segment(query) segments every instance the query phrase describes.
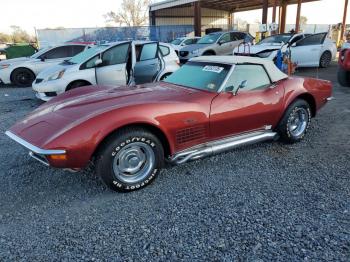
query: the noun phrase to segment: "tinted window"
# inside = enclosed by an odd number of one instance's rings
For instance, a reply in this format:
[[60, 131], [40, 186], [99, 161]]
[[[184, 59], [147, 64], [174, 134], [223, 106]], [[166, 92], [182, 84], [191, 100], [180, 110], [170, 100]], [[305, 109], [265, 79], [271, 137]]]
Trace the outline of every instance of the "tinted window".
[[212, 44], [216, 42], [221, 35], [222, 34], [209, 34], [205, 36], [200, 39], [199, 39], [197, 43], [200, 44]]
[[222, 43], [226, 43], [231, 41], [231, 34], [227, 33], [225, 34], [220, 38], [220, 42]]
[[232, 65], [227, 65], [214, 63], [194, 62], [188, 62], [164, 80], [166, 82], [187, 87], [215, 92], [219, 89], [227, 75]]
[[166, 56], [170, 54], [170, 49], [168, 47], [161, 45], [159, 45], [160, 53], [161, 51], [162, 56]]
[[70, 57], [70, 46], [60, 46], [62, 47], [57, 47], [47, 52], [40, 56], [46, 59], [54, 59]]
[[297, 46], [317, 45], [322, 44], [324, 41], [326, 35], [324, 34], [315, 34], [317, 35], [312, 35], [298, 42], [297, 41]]
[[271, 84], [270, 80], [263, 66], [259, 65], [236, 65], [235, 68], [226, 85], [226, 87], [229, 87], [234, 86], [235, 90], [243, 81], [247, 80], [247, 85], [244, 89], [245, 91], [261, 89], [265, 88]]
[[129, 44], [123, 44], [116, 46], [104, 52], [102, 57], [103, 65], [105, 66], [119, 64], [126, 63], [129, 49]]
[[70, 57], [72, 57], [84, 51], [85, 47], [86, 46], [78, 45], [74, 45], [76, 46], [71, 46], [71, 50]]
[[231, 33], [232, 40], [235, 41], [240, 40], [244, 40], [245, 38], [245, 34], [241, 33]]
[[184, 41], [184, 44], [187, 45], [193, 44], [193, 39], [188, 39]]
[[292, 36], [291, 34], [279, 34], [281, 35], [276, 35], [268, 37], [260, 41], [258, 44], [259, 46], [259, 44], [282, 43], [288, 43]]
[[87, 69], [95, 67], [95, 62], [99, 57], [99, 55], [96, 56], [92, 58], [82, 65], [81, 69]]
[[140, 56], [140, 61], [143, 61], [156, 58], [157, 54], [158, 43], [152, 43], [150, 44], [145, 44], [142, 48], [142, 50]]

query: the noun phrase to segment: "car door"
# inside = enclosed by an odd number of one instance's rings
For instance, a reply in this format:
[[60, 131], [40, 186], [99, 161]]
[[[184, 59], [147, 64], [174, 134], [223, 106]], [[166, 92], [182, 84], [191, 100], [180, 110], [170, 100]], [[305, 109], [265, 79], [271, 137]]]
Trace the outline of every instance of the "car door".
[[141, 45], [135, 47], [139, 51], [135, 53], [138, 53], [134, 70], [134, 79], [136, 84], [140, 84], [153, 82], [156, 78], [158, 74], [161, 69], [161, 59], [158, 53], [159, 47], [158, 42], [152, 42]]
[[297, 64], [299, 66], [317, 66], [319, 65], [321, 53], [322, 53], [323, 43], [326, 37], [327, 33], [318, 33], [320, 34], [315, 34], [308, 36], [301, 40], [293, 44], [291, 48], [291, 58], [292, 62]]
[[218, 46], [219, 45], [216, 51], [216, 54], [219, 55], [223, 55], [230, 54], [230, 49], [232, 52], [233, 48], [233, 44], [232, 40], [231, 35], [230, 33], [225, 33], [219, 38], [218, 42]]
[[132, 65], [131, 59], [132, 47], [131, 42], [126, 42], [112, 47], [103, 52], [101, 56], [102, 63], [96, 67], [96, 82], [100, 85], [126, 85], [131, 77]]
[[39, 56], [34, 63], [34, 69], [36, 74], [45, 69], [53, 65], [56, 65], [62, 62], [66, 59], [70, 57], [71, 51], [71, 47], [69, 46], [60, 46], [51, 49]]
[[[281, 116], [282, 108], [282, 103], [284, 95], [284, 88], [279, 84], [271, 83], [270, 79], [266, 71], [262, 65], [248, 64], [236, 65], [226, 84], [224, 89], [214, 98], [212, 102], [210, 118], [211, 136], [213, 140], [227, 137], [247, 132], [263, 129], [267, 127], [274, 127]], [[247, 81], [247, 86], [239, 90], [237, 94], [234, 94], [237, 90], [239, 86], [243, 81]]]

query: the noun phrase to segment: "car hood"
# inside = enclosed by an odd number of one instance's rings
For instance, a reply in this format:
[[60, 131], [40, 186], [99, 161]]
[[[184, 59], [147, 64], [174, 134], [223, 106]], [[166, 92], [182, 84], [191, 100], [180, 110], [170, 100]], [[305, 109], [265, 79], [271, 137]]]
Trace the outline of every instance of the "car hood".
[[14, 125], [10, 131], [38, 147], [43, 147], [53, 140], [57, 136], [86, 121], [96, 116], [123, 108], [129, 108], [135, 105], [147, 106], [161, 103], [178, 104], [189, 100], [189, 96], [194, 93], [205, 92], [200, 90], [190, 89], [162, 82], [149, 84], [130, 87], [126, 86], [108, 87], [110, 86], [91, 86], [78, 88], [62, 94], [49, 101], [38, 108], [25, 118]]
[[27, 57], [21, 57], [19, 58], [8, 59], [1, 61], [0, 60], [0, 65], [7, 64], [14, 65], [25, 62], [33, 60], [31, 58]]
[[[280, 44], [263, 44], [259, 45], [254, 45], [249, 48], [246, 47], [246, 51], [248, 49], [249, 52], [249, 49], [251, 54], [256, 54], [265, 51], [272, 51], [281, 49], [282, 45]], [[243, 52], [244, 47], [236, 47], [234, 50], [235, 53], [238, 53]]]
[[37, 75], [37, 79], [46, 79], [50, 77], [57, 72], [61, 71], [62, 70], [70, 71], [74, 70], [74, 69], [76, 65], [74, 64], [75, 65], [61, 63], [61, 64], [50, 66], [47, 68], [43, 70]]
[[203, 49], [213, 44], [191, 44], [193, 45], [189, 45], [184, 47], [179, 50], [182, 51], [187, 51], [189, 52], [200, 49]]

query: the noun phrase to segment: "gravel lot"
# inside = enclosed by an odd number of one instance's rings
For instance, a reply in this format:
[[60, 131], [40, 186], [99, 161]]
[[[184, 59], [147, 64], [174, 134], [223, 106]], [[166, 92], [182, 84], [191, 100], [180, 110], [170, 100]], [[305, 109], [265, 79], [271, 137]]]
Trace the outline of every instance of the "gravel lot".
[[[334, 81], [336, 100], [327, 105], [313, 121], [306, 141], [289, 146], [278, 142], [254, 145], [209, 158], [164, 170], [152, 185], [140, 191], [124, 194], [111, 192], [93, 174], [86, 172], [72, 173], [60, 170], [49, 169], [28, 157], [26, 150], [8, 139], [4, 134], [0, 136], [0, 261], [68, 260], [161, 261], [303, 261], [349, 261], [350, 257], [350, 89], [340, 87], [336, 82], [336, 68], [334, 64], [330, 69], [318, 71], [319, 77]], [[14, 123], [40, 104], [34, 97], [30, 89], [3, 87], [0, 91], [0, 132], [2, 133]], [[306, 69], [297, 74], [317, 76], [315, 69]]]

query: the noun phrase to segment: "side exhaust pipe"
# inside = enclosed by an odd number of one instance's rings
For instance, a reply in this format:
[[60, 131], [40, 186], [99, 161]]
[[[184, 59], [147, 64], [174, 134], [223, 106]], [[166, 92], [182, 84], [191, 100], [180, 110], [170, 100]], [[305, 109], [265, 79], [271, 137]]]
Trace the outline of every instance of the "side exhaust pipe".
[[220, 153], [245, 145], [249, 145], [269, 140], [273, 140], [277, 137], [277, 133], [271, 131], [265, 132], [256, 132], [225, 139], [208, 143], [198, 147], [183, 151], [173, 156], [170, 160], [171, 163], [176, 164], [182, 164], [192, 160], [194, 160]]

